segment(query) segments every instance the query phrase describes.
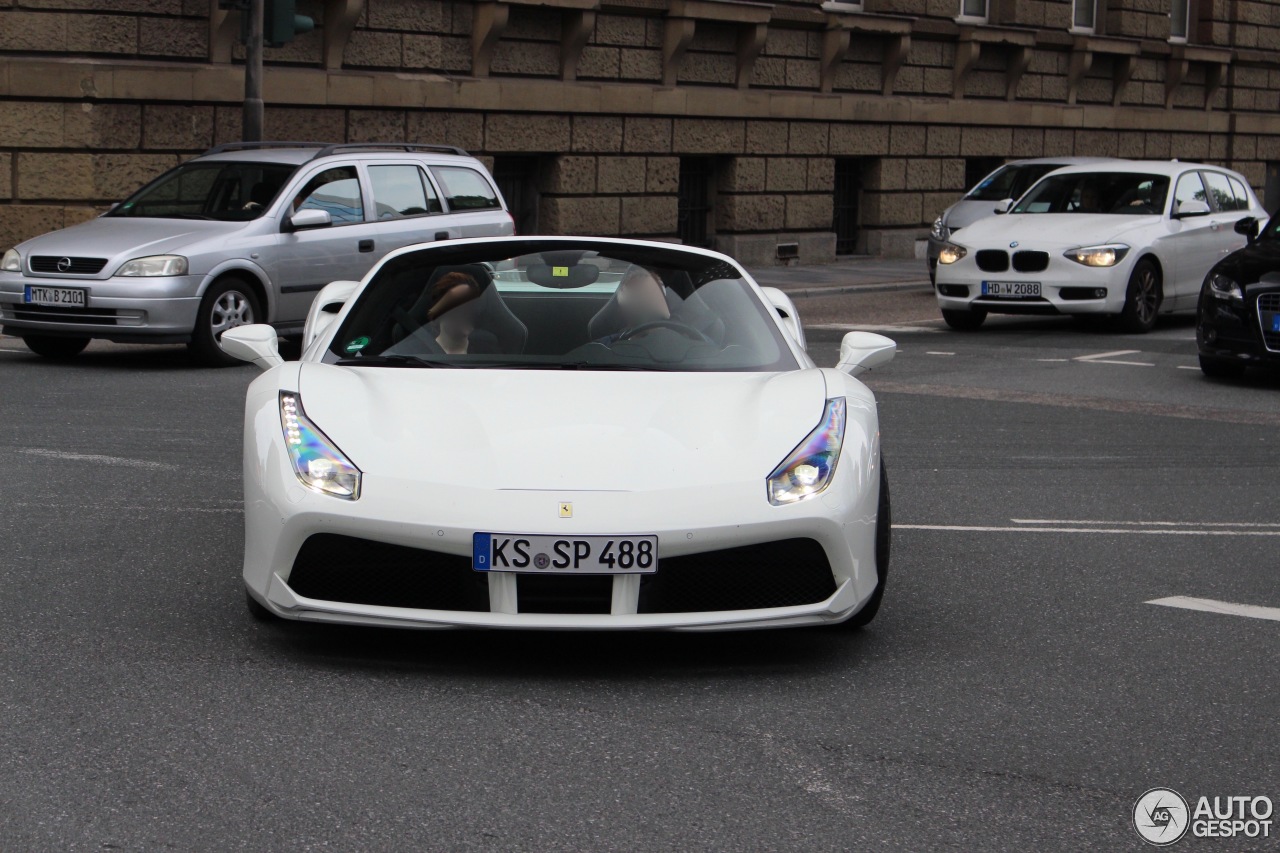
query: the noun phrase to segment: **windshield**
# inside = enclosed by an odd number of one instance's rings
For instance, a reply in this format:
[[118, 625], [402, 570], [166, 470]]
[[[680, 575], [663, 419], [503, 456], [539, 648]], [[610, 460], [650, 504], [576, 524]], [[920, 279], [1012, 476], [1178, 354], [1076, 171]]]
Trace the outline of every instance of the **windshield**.
[[1011, 164], [1002, 167], [984, 179], [965, 196], [965, 200], [982, 201], [1000, 201], [1020, 198], [1032, 184], [1051, 171], [1061, 168], [1063, 164]]
[[291, 165], [238, 162], [205, 162], [187, 163], [163, 175], [131, 196], [112, 210], [107, 216], [128, 217], [182, 218], [224, 221], [245, 221], [257, 218], [268, 208], [296, 167]]
[[598, 242], [551, 241], [534, 239], [425, 249], [392, 259], [382, 267], [351, 308], [323, 361], [363, 367], [438, 367], [674, 371], [775, 371], [799, 368], [769, 311], [735, 266], [723, 260], [677, 249]]
[[1159, 214], [1163, 212], [1170, 181], [1168, 177], [1159, 175], [1119, 172], [1085, 172], [1049, 176], [1038, 183], [1014, 206], [1010, 213], [1065, 213], [1139, 215]]

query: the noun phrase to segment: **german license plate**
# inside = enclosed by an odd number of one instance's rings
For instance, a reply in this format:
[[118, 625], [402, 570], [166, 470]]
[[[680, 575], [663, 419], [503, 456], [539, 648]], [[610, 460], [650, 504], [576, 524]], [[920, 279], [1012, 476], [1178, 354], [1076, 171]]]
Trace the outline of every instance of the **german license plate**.
[[47, 306], [66, 307], [87, 307], [87, 290], [78, 288], [53, 287], [26, 285], [24, 289], [24, 303]]
[[1278, 313], [1271, 316], [1271, 331], [1273, 332], [1280, 333], [1280, 313]]
[[1041, 296], [1041, 282], [1005, 282], [983, 281], [981, 285], [981, 292], [983, 296], [1002, 298], [1032, 298]]
[[488, 533], [474, 533], [473, 538], [473, 569], [477, 571], [512, 572], [536, 574], [647, 574], [657, 571], [657, 536], [582, 536], [578, 537]]

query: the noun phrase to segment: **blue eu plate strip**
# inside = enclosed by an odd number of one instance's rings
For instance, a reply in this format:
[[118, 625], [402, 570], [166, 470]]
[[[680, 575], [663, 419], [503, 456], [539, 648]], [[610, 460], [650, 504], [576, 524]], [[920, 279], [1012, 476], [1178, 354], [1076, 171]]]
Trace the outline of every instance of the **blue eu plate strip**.
[[490, 567], [491, 534], [487, 533], [473, 533], [473, 568], [477, 571], [489, 571]]
[[1272, 324], [1272, 332], [1280, 332], [1280, 314], [1275, 314], [1277, 315], [1273, 315]]

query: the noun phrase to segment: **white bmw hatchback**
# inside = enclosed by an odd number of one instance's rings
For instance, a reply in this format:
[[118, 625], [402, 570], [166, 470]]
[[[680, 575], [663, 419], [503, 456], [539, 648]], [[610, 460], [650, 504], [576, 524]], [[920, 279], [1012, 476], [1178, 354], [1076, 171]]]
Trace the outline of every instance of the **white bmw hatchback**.
[[808, 356], [793, 304], [780, 292], [761, 288], [730, 258], [712, 252], [634, 240], [532, 237], [450, 241], [392, 252], [359, 283], [337, 281], [319, 294], [306, 325], [307, 346], [300, 362], [281, 362], [270, 326], [246, 326], [226, 332], [224, 348], [265, 368], [246, 394], [244, 474], [246, 526], [244, 574], [251, 610], [258, 616], [387, 626], [438, 627], [708, 629], [869, 622], [881, 603], [889, 563], [889, 497], [874, 396], [852, 375], [892, 359], [894, 342], [862, 331], [846, 336], [837, 369], [818, 368]]
[[1159, 313], [1194, 312], [1204, 276], [1219, 259], [1246, 244], [1246, 236], [1235, 231], [1236, 223], [1247, 217], [1265, 221], [1266, 212], [1242, 175], [1218, 167], [1173, 161], [1114, 161], [1059, 169], [1035, 183], [1007, 213], [976, 222], [951, 239], [940, 252], [935, 287], [944, 320], [953, 328], [966, 330], [979, 328], [988, 313], [1106, 315], [1117, 317], [1129, 332], [1150, 331]]

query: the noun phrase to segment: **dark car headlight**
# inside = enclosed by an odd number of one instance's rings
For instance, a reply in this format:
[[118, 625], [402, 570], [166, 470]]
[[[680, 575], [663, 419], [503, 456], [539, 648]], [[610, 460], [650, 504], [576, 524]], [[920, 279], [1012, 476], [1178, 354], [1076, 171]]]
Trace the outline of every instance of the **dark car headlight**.
[[1238, 283], [1229, 277], [1219, 273], [1211, 273], [1208, 279], [1209, 289], [1213, 296], [1223, 300], [1243, 302], [1244, 298], [1242, 289]]

